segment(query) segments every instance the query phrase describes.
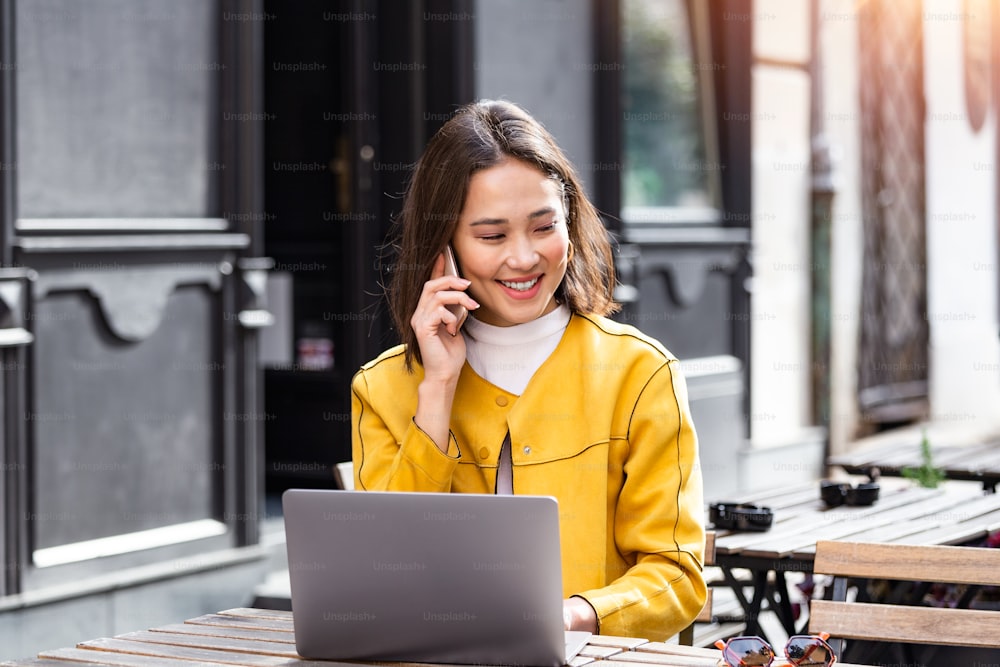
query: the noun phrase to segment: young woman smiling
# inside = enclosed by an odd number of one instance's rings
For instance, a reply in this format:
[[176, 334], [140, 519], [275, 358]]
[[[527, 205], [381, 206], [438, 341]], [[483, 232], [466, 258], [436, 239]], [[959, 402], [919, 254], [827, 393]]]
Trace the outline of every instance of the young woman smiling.
[[[388, 290], [389, 307], [403, 343], [362, 367], [352, 383], [354, 481], [357, 489], [550, 495], [559, 500], [566, 629], [663, 640], [687, 626], [704, 604], [706, 589], [702, 575], [703, 501], [695, 432], [676, 359], [661, 344], [629, 326], [606, 319], [616, 308], [612, 295], [615, 282], [611, 246], [598, 213], [585, 196], [574, 170], [549, 133], [521, 108], [508, 102], [484, 101], [461, 108], [430, 141], [414, 170], [401, 214], [398, 268]], [[462, 276], [446, 275], [444, 253], [451, 244]], [[454, 307], [463, 306], [471, 313], [461, 330]]]

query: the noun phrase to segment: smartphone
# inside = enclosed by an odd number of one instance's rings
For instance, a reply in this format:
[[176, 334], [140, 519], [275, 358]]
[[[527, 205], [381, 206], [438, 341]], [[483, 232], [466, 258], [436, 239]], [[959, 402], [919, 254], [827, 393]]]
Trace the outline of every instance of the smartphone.
[[[451, 246], [449, 243], [444, 250], [445, 259], [444, 274], [453, 276], [461, 277], [459, 273], [457, 263]], [[446, 307], [458, 317], [456, 333], [464, 323], [468, 315], [467, 308], [460, 304], [451, 304]]]

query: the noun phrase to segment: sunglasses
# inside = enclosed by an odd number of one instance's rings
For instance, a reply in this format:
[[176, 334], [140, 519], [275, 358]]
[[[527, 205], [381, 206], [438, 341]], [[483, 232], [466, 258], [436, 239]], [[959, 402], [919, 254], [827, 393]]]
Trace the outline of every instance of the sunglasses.
[[853, 486], [847, 483], [840, 483], [828, 481], [822, 481], [820, 491], [821, 498], [828, 507], [834, 507], [845, 504], [852, 506], [870, 506], [879, 499], [880, 485], [874, 482], [860, 484]]
[[[723, 658], [729, 667], [769, 667], [775, 659], [775, 651], [763, 638], [752, 636], [734, 637], [726, 642], [719, 640], [715, 644], [723, 653]], [[784, 649], [785, 656], [791, 665], [802, 667], [829, 667], [836, 662], [836, 656], [833, 650], [825, 640], [830, 636], [827, 632], [817, 635], [795, 635], [790, 637]]]

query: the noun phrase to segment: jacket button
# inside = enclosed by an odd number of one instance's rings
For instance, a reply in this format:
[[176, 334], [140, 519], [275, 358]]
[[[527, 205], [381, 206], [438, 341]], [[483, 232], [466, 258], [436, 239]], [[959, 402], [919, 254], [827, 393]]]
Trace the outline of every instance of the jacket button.
[[508, 405], [508, 400], [506, 397], [502, 396], [498, 396], [495, 400], [496, 404], [501, 407]]
[[526, 455], [530, 455], [531, 451], [531, 447], [529, 446], [524, 446], [523, 451], [524, 454]]
[[488, 458], [490, 453], [488, 448], [484, 447], [482, 447], [479, 451], [479, 456], [481, 460], [484, 460]]

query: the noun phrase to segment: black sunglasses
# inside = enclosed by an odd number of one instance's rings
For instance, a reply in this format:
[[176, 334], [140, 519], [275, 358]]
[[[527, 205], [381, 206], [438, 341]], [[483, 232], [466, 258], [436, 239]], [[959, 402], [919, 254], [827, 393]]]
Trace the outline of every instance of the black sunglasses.
[[846, 483], [827, 481], [822, 481], [820, 487], [820, 496], [828, 507], [834, 507], [842, 505], [859, 506], [869, 506], [875, 503], [879, 498], [880, 486], [874, 482], [863, 483], [856, 486]]

